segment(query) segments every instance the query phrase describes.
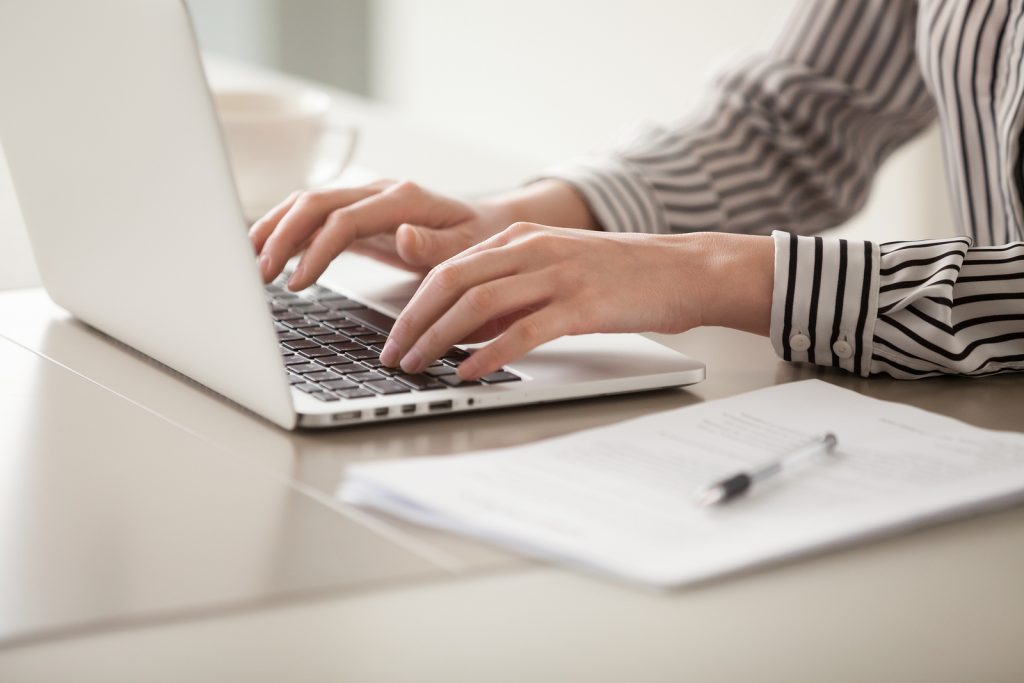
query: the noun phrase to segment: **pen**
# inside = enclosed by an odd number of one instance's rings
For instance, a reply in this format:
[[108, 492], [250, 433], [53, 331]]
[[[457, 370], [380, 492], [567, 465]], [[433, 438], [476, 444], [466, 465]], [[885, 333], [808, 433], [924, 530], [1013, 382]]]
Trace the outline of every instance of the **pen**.
[[696, 495], [696, 504], [701, 507], [707, 507], [724, 503], [743, 494], [756, 484], [796, 467], [811, 459], [832, 454], [837, 444], [837, 437], [831, 433], [827, 433], [772, 461], [752, 470], [738, 473], [727, 478], [713, 483], [699, 490]]

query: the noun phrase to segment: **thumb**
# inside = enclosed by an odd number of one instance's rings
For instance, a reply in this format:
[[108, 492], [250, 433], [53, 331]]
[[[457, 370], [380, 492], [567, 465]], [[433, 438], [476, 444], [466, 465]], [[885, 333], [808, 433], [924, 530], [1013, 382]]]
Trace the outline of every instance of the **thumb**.
[[411, 266], [427, 270], [469, 247], [463, 232], [455, 228], [433, 228], [410, 224], [401, 224], [396, 232], [396, 249], [401, 259]]

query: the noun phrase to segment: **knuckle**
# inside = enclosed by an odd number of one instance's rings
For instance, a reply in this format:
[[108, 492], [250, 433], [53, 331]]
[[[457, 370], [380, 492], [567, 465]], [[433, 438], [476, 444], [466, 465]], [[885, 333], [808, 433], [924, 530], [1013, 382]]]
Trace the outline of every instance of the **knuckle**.
[[541, 327], [536, 319], [532, 317], [528, 317], [521, 320], [517, 325], [518, 329], [517, 334], [518, 339], [525, 345], [532, 346], [540, 342], [542, 333]]
[[449, 261], [446, 261], [434, 267], [431, 272], [430, 278], [434, 286], [443, 290], [449, 290], [454, 288], [459, 284], [459, 279], [458, 267]]
[[548, 251], [559, 253], [563, 253], [569, 245], [567, 244], [567, 240], [563, 239], [561, 235], [546, 231], [535, 233], [532, 237], [540, 247]]
[[329, 229], [333, 231], [344, 230], [351, 226], [351, 212], [343, 208], [334, 211], [330, 213], [324, 223], [324, 230]]
[[410, 198], [418, 196], [422, 193], [422, 188], [415, 182], [407, 180], [403, 180], [393, 184], [388, 191], [401, 197]]
[[470, 310], [477, 313], [488, 313], [493, 307], [495, 300], [495, 293], [492, 287], [485, 285], [472, 288], [465, 296], [465, 301]]
[[295, 202], [299, 208], [311, 208], [318, 207], [324, 200], [324, 193], [318, 190], [308, 190], [300, 193]]
[[499, 362], [501, 357], [500, 348], [502, 344], [501, 338], [494, 342], [476, 350], [472, 354], [475, 363], [480, 367], [487, 368], [502, 364]]
[[521, 237], [529, 234], [533, 232], [534, 226], [533, 224], [525, 222], [517, 222], [510, 225], [506, 230], [512, 237]]

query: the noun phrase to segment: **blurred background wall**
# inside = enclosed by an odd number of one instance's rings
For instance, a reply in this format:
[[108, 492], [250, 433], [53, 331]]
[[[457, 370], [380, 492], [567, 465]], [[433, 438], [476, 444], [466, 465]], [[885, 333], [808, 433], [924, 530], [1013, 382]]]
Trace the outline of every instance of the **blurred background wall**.
[[[541, 168], [548, 163], [605, 146], [628, 126], [640, 120], [668, 121], [686, 114], [699, 102], [712, 75], [725, 61], [769, 47], [796, 0], [478, 0], [188, 0], [203, 49], [273, 68], [278, 68], [377, 99], [475, 145]], [[946, 235], [952, 231], [937, 134], [933, 130], [897, 153], [880, 173], [868, 208], [841, 231], [849, 235], [885, 239]], [[26, 252], [23, 235], [6, 235], [0, 218], [0, 268], [20, 266]], [[0, 167], [0, 186], [7, 181]], [[372, 169], [388, 176], [389, 169]], [[430, 177], [415, 179], [429, 185]]]
[[[797, 0], [558, 0], [191, 0], [202, 42], [211, 49], [285, 69], [374, 97], [471, 143], [540, 166], [606, 146], [632, 124], [645, 119], [665, 122], [685, 115], [699, 103], [712, 76], [730, 59], [769, 48]], [[933, 131], [895, 155], [880, 174], [868, 208], [842, 230], [846, 234], [888, 239], [948, 234], [952, 229], [937, 135]]]

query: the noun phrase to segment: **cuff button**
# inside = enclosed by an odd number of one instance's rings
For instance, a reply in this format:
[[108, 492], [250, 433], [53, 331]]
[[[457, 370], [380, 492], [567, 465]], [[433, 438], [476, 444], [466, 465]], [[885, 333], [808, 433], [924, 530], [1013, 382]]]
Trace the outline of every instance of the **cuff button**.
[[848, 359], [852, 357], [853, 353], [853, 348], [851, 344], [844, 340], [838, 340], [833, 344], [832, 348], [834, 352], [839, 358]]
[[799, 333], [791, 336], [790, 341], [790, 346], [793, 351], [801, 352], [806, 351], [810, 348], [811, 342], [808, 336]]

